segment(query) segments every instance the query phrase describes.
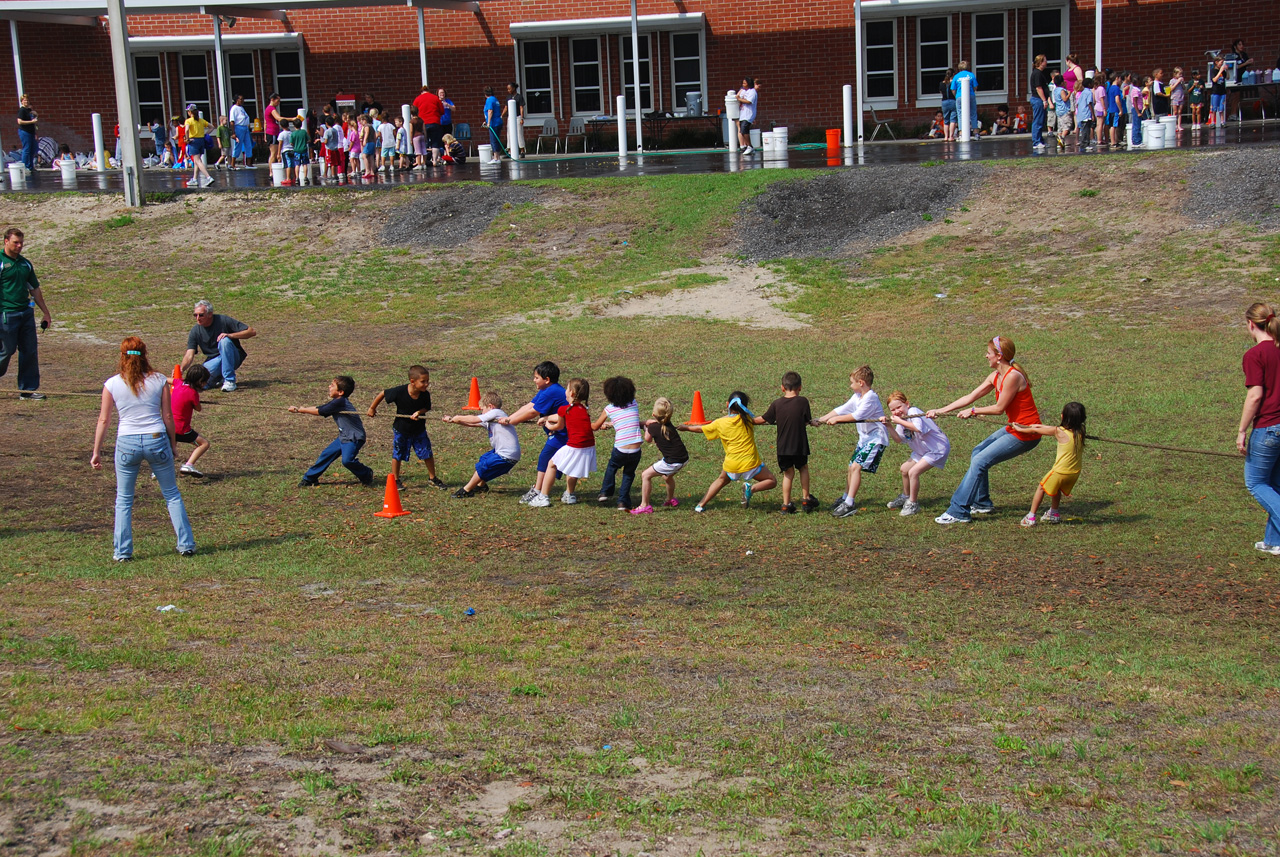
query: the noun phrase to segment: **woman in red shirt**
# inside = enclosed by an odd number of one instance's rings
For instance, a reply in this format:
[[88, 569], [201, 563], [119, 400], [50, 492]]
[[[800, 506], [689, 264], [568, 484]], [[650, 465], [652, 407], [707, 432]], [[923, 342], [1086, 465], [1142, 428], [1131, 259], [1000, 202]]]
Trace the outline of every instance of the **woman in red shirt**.
[[[1006, 415], [1009, 425], [996, 431], [974, 448], [969, 469], [954, 493], [947, 512], [935, 519], [936, 524], [970, 523], [971, 514], [985, 514], [995, 510], [989, 493], [988, 470], [994, 465], [1021, 455], [1035, 448], [1041, 440], [1041, 435], [1015, 431], [1011, 424], [1034, 425], [1040, 422], [1027, 374], [1015, 361], [1016, 348], [1012, 340], [1003, 336], [996, 336], [986, 344], [986, 359], [992, 371], [983, 382], [970, 393], [939, 409], [929, 411], [927, 415], [930, 419], [959, 409], [959, 418], [966, 419], [979, 415]], [[979, 407], [972, 404], [994, 390], [998, 396], [995, 404]]]
[[1255, 543], [1255, 549], [1280, 557], [1280, 322], [1274, 309], [1264, 303], [1254, 303], [1246, 312], [1247, 329], [1256, 344], [1244, 354], [1243, 363], [1246, 391], [1237, 440], [1237, 448], [1245, 457], [1244, 475], [1246, 488], [1269, 515], [1263, 541]]

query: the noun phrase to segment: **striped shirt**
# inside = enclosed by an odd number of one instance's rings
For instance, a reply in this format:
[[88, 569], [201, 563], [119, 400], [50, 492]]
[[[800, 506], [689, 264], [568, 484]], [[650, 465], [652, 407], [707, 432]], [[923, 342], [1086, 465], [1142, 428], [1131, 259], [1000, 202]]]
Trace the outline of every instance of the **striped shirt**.
[[642, 445], [644, 438], [643, 429], [640, 424], [637, 403], [633, 401], [626, 408], [620, 408], [611, 404], [606, 406], [605, 413], [612, 423], [615, 432], [614, 447], [636, 447]]

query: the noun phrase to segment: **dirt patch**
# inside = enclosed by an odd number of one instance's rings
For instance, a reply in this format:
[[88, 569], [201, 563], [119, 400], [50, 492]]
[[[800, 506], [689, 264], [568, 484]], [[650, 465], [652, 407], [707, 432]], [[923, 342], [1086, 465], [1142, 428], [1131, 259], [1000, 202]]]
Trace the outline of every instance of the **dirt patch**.
[[1189, 171], [1189, 195], [1182, 209], [1184, 214], [1201, 224], [1220, 225], [1234, 221], [1257, 226], [1269, 231], [1280, 229], [1280, 146], [1252, 146], [1219, 151], [1199, 157]]
[[946, 164], [930, 167], [883, 166], [873, 167], [772, 184], [765, 192], [744, 204], [737, 233], [741, 236], [738, 251], [756, 261], [792, 257], [834, 257], [885, 242], [921, 225], [924, 217], [941, 220], [948, 210], [959, 205], [980, 182], [985, 168], [971, 164]]
[[390, 212], [380, 237], [383, 243], [394, 246], [454, 247], [462, 245], [486, 231], [500, 213], [513, 207], [531, 202], [538, 198], [539, 192], [529, 187], [503, 184], [454, 186], [422, 193], [411, 202]]
[[596, 306], [597, 315], [613, 318], [652, 318], [685, 317], [736, 322], [750, 328], [794, 330], [809, 327], [806, 316], [788, 314], [777, 307], [778, 299], [787, 297], [789, 290], [780, 282], [776, 273], [759, 267], [727, 264], [713, 264], [701, 268], [670, 271], [663, 278], [668, 280], [682, 275], [699, 274], [724, 278], [721, 282], [691, 288], [675, 289], [665, 294], [640, 297]]

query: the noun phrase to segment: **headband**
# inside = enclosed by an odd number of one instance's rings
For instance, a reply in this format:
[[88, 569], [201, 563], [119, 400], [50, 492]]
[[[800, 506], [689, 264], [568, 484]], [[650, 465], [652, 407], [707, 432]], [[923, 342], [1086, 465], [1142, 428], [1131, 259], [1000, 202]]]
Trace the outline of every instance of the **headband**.
[[125, 353], [132, 356], [142, 356], [142, 352], [137, 350], [127, 350]]
[[1268, 315], [1266, 319], [1264, 319], [1263, 324], [1266, 324], [1273, 320], [1276, 317], [1274, 311]]
[[754, 419], [755, 415], [742, 401], [740, 397], [736, 396], [729, 401], [729, 407], [732, 408], [732, 406], [736, 404], [746, 415]]
[[998, 335], [992, 339], [995, 350], [997, 351], [997, 355], [999, 359], [1003, 359], [1003, 355], [1000, 343], [1000, 338]]

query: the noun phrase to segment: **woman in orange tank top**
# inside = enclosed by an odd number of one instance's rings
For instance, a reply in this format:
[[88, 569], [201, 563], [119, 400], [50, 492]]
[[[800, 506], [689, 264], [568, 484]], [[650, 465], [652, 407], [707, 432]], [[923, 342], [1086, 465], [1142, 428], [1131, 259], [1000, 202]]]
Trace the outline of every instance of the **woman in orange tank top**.
[[[988, 471], [994, 465], [1021, 455], [1036, 447], [1042, 438], [1038, 435], [1014, 431], [1012, 424], [1032, 425], [1039, 422], [1039, 416], [1031, 391], [1031, 384], [1024, 370], [1014, 361], [1016, 350], [1013, 341], [1007, 337], [996, 336], [986, 344], [986, 358], [993, 372], [970, 393], [939, 409], [929, 411], [927, 416], [932, 418], [959, 410], [958, 416], [964, 420], [979, 415], [1006, 415], [1010, 425], [997, 430], [974, 448], [969, 469], [954, 493], [947, 512], [934, 520], [940, 524], [969, 523], [972, 514], [985, 514], [995, 510], [989, 494]], [[998, 395], [995, 404], [979, 407], [973, 404], [993, 391]]]

